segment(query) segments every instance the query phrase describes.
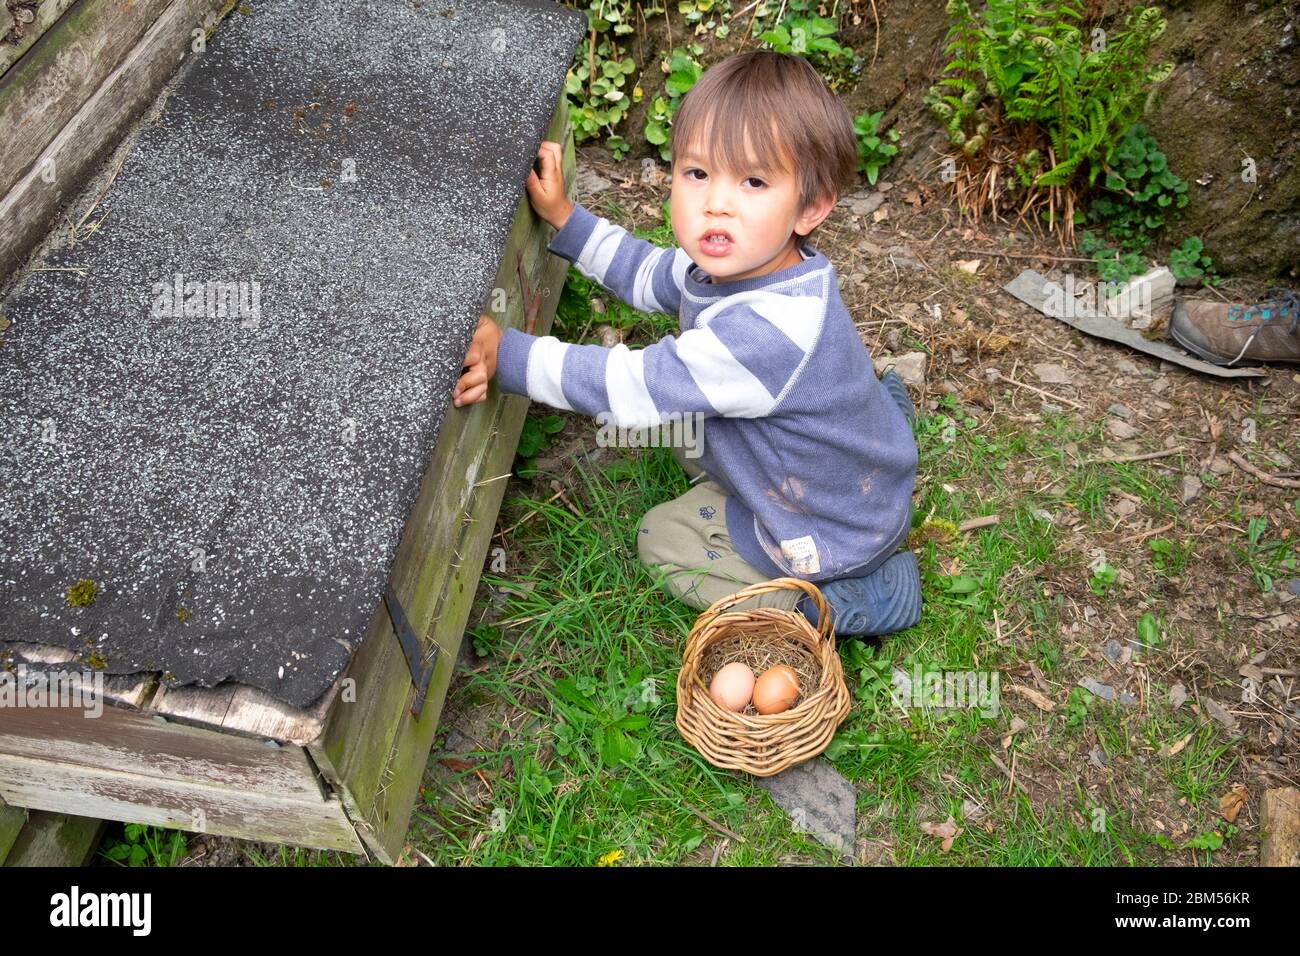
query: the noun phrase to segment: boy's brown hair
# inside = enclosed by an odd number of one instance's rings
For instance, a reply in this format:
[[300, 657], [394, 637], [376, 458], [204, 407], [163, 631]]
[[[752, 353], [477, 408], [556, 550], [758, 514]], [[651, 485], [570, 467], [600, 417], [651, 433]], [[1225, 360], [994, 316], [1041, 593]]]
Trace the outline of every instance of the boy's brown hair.
[[678, 152], [694, 146], [732, 172], [743, 171], [761, 176], [783, 168], [796, 174], [801, 210], [823, 195], [841, 195], [852, 184], [857, 168], [857, 142], [850, 113], [804, 58], [768, 50], [755, 50], [732, 56], [708, 68], [686, 95], [673, 120], [671, 139], [675, 165]]

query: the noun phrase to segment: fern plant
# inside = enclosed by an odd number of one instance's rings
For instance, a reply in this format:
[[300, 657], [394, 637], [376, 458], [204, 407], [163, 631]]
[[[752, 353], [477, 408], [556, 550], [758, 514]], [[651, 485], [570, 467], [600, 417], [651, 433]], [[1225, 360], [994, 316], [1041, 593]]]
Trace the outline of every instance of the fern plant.
[[[1034, 187], [1065, 186], [1084, 169], [1091, 185], [1104, 169], [1120, 139], [1145, 110], [1150, 89], [1168, 77], [1172, 64], [1147, 65], [1149, 50], [1167, 23], [1154, 6], [1135, 10], [1111, 37], [1083, 37], [1083, 5], [1077, 0], [991, 0], [977, 17], [966, 0], [950, 0], [947, 7], [950, 20], [946, 49], [950, 58], [925, 100], [945, 126], [951, 141], [972, 158], [987, 146], [993, 128], [1008, 123], [1039, 130], [1051, 151], [1049, 161], [1034, 172]], [[1028, 166], [1020, 162], [1020, 175], [1023, 181]]]

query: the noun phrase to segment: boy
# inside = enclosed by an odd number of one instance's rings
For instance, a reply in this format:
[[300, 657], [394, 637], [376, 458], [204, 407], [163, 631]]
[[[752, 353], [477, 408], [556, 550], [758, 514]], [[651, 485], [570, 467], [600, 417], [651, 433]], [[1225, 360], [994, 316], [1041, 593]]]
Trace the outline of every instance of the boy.
[[[566, 199], [559, 144], [544, 141], [539, 150], [541, 174], [530, 172], [526, 189], [536, 213], [558, 230], [548, 248], [639, 310], [679, 313], [681, 333], [642, 349], [569, 344], [480, 321], [453, 398], [457, 406], [482, 400], [494, 374], [502, 390], [633, 429], [659, 426], [670, 416], [693, 415], [703, 423], [698, 467], [674, 447], [674, 455], [692, 477], [692, 488], [680, 498], [650, 509], [639, 526], [638, 555], [647, 568], [663, 570], [668, 591], [699, 610], [749, 584], [787, 575], [815, 582], [826, 597], [838, 634], [884, 634], [914, 625], [920, 616], [920, 583], [915, 557], [900, 548], [908, 533], [917, 454], [909, 423], [915, 414], [900, 380], [890, 372], [882, 383], [839, 295], [834, 268], [806, 239], [826, 217], [856, 171], [856, 142], [849, 113], [802, 57], [751, 50], [709, 68], [685, 98], [674, 121], [670, 210], [678, 249], [653, 246]], [[817, 613], [806, 596], [786, 588], [752, 598], [737, 607], [799, 607], [815, 625]]]

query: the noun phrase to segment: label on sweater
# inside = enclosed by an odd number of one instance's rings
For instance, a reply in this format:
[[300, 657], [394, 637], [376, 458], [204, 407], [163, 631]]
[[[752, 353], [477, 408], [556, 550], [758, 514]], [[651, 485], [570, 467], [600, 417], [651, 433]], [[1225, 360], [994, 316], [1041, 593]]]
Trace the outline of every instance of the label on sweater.
[[792, 571], [799, 574], [811, 574], [818, 573], [821, 568], [818, 552], [812, 536], [808, 535], [799, 538], [780, 541], [781, 550], [791, 567]]

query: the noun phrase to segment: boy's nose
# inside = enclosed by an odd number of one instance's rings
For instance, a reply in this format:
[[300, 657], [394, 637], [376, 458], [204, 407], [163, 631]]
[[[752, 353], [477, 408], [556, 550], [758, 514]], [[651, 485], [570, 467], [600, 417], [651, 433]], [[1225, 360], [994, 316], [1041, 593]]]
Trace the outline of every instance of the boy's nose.
[[709, 190], [705, 198], [705, 212], [709, 214], [722, 215], [730, 215], [732, 211], [732, 201], [729, 190], [717, 186]]

